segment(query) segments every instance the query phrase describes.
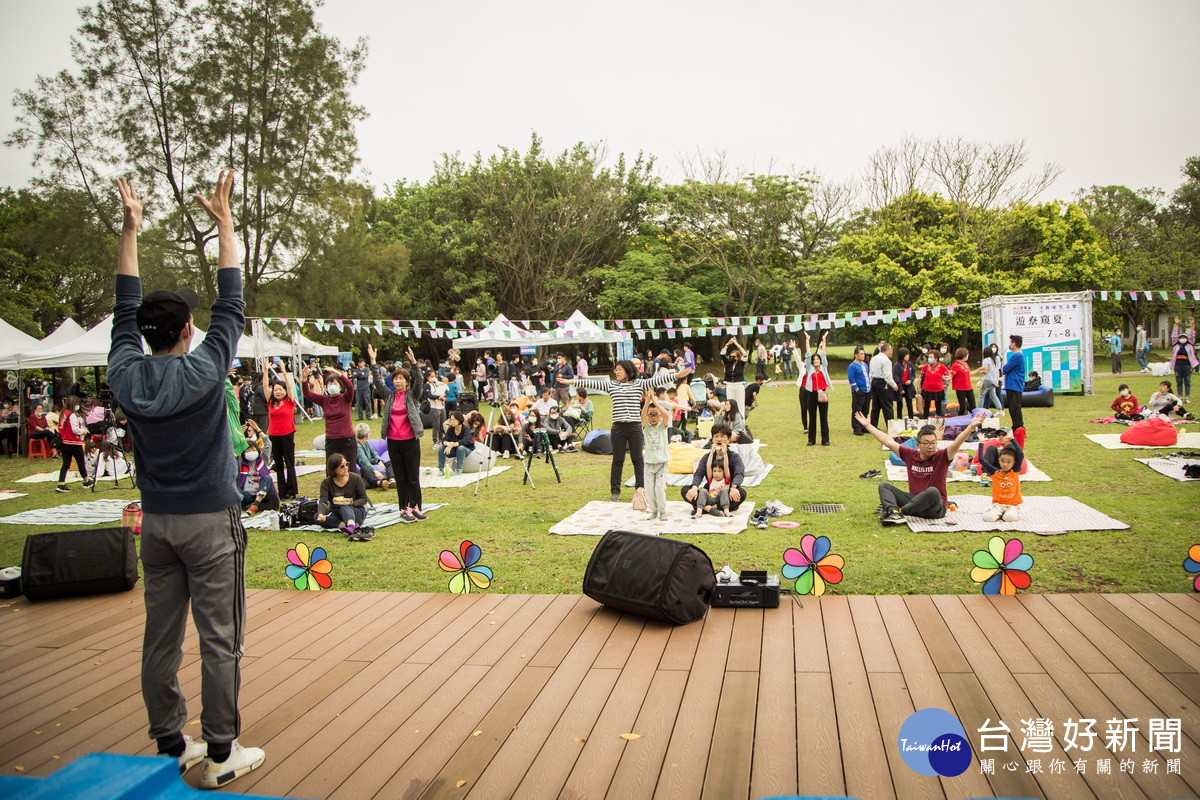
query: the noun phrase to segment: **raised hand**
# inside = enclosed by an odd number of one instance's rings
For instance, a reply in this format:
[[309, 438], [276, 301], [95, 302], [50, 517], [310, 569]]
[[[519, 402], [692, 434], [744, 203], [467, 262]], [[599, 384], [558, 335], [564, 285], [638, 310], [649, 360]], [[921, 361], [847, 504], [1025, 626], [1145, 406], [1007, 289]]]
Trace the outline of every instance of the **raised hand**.
[[366, 350], [368, 355], [370, 365], [375, 365], [377, 351], [375, 349], [371, 344], [367, 344]]
[[233, 183], [233, 169], [220, 171], [211, 199], [206, 199], [199, 194], [193, 194], [194, 199], [202, 205], [214, 223], [218, 225], [226, 224], [232, 228], [233, 222], [232, 212], [229, 202], [230, 195]]
[[125, 178], [118, 178], [115, 182], [121, 198], [123, 209], [123, 230], [136, 232], [140, 228], [144, 205], [149, 195], [138, 197], [131, 181]]

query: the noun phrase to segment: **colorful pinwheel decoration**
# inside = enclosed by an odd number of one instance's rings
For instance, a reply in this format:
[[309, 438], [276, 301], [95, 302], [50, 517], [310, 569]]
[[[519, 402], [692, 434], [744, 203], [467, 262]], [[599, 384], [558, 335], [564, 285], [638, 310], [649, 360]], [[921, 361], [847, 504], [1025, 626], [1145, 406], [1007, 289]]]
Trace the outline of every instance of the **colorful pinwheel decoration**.
[[288, 564], [285, 570], [286, 575], [299, 590], [313, 590], [328, 589], [333, 585], [329, 574], [332, 570], [332, 565], [326, 556], [326, 551], [319, 547], [310, 551], [307, 545], [301, 542], [287, 553]]
[[843, 580], [844, 557], [829, 553], [831, 547], [829, 538], [824, 536], [816, 537], [810, 533], [802, 537], [800, 549], [790, 548], [783, 553], [784, 563], [782, 574], [785, 579], [795, 579], [795, 590], [797, 594], [812, 594], [818, 596], [824, 594], [827, 584], [837, 584]]
[[1188, 573], [1192, 573], [1197, 575], [1193, 583], [1195, 591], [1200, 592], [1200, 544], [1190, 546], [1188, 554], [1183, 563], [1183, 567]]
[[444, 549], [439, 556], [439, 565], [442, 570], [456, 573], [449, 580], [449, 590], [454, 593], [470, 593], [472, 584], [481, 589], [487, 589], [493, 577], [493, 572], [489, 567], [478, 564], [481, 554], [481, 549], [469, 540], [461, 542], [459, 554]]
[[1031, 578], [1028, 572], [1034, 564], [1032, 557], [1024, 553], [1022, 542], [1018, 539], [1005, 540], [1000, 536], [994, 536], [989, 540], [988, 549], [976, 551], [973, 555], [973, 567], [970, 574], [972, 581], [982, 584], [982, 594], [987, 595], [1015, 595], [1018, 589], [1027, 589], [1031, 583]]

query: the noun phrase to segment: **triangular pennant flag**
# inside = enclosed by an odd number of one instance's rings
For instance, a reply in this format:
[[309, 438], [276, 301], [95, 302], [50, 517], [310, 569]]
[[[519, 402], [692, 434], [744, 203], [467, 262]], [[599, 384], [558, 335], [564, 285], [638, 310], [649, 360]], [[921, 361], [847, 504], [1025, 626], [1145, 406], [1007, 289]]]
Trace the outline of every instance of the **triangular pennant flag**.
[[706, 317], [702, 317], [704, 318], [701, 318], [701, 325], [705, 327], [709, 327], [711, 323], [710, 322], [710, 318]]
[[410, 319], [409, 321], [411, 325], [412, 328], [417, 329], [419, 328], [419, 321], [418, 321], [414, 319]]
[[264, 323], [269, 323], [273, 321], [273, 318], [265, 317], [263, 318], [262, 318]]
[[465, 326], [469, 329], [474, 330], [476, 326], [474, 320], [465, 320]]
[[286, 325], [288, 322], [289, 318], [280, 317], [279, 319], [280, 323]]
[[1135, 291], [1130, 291], [1129, 294], [1131, 299], [1135, 301], [1138, 299], [1137, 292]]
[[390, 322], [392, 328], [395, 328], [399, 327], [399, 320], [393, 319]]
[[1186, 298], [1186, 293], [1182, 290], [1176, 290], [1177, 295], [1180, 300], [1185, 300]]
[[297, 324], [299, 327], [303, 327], [306, 323], [306, 318], [296, 318], [295, 320]]
[[680, 320], [680, 324], [682, 328], [686, 329], [690, 328], [689, 320], [688, 318], [684, 318]]
[[435, 329], [436, 327], [436, 321], [432, 320], [427, 320], [426, 323], [430, 329]]
[[383, 335], [383, 326], [381, 321], [376, 321], [375, 329], [378, 335]]
[[665, 326], [668, 330], [673, 329], [673, 319], [667, 318], [663, 320]]
[[1108, 299], [1108, 291], [1101, 291], [1101, 300], [1103, 301], [1107, 301]]
[[1198, 301], [1200, 301], [1200, 290], [1192, 290], [1192, 292], [1193, 300]]
[[620, 330], [624, 330], [624, 319], [616, 319], [615, 322], [616, 327]]
[[457, 324], [458, 324], [456, 320], [448, 320], [448, 322], [451, 328], [457, 328]]

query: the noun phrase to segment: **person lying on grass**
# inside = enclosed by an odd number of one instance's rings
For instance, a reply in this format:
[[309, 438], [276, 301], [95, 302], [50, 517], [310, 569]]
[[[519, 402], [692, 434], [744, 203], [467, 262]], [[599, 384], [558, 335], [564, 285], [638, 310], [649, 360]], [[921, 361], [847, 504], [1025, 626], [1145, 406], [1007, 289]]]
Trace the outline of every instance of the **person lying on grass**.
[[905, 515], [938, 520], [945, 516], [948, 506], [946, 487], [947, 472], [959, 449], [973, 431], [981, 425], [985, 415], [976, 415], [946, 449], [938, 449], [939, 438], [935, 426], [927, 424], [921, 427], [917, 435], [917, 449], [902, 446], [870, 423], [869, 418], [860, 411], [855, 418], [863, 428], [904, 462], [909, 481], [909, 492], [905, 492], [885, 481], [879, 484], [880, 505], [877, 509], [882, 525], [906, 525]]

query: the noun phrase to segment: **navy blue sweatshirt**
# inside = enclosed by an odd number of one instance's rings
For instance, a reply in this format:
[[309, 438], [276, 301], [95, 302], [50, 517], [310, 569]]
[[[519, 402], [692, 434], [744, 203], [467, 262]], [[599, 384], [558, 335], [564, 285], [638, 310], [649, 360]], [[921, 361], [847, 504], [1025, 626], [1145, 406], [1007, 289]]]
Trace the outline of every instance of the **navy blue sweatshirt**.
[[186, 355], [146, 355], [135, 318], [143, 296], [140, 278], [118, 274], [107, 381], [128, 419], [132, 435], [143, 511], [156, 514], [196, 514], [222, 510], [241, 504], [236, 484], [237, 469], [226, 411], [225, 380], [245, 324], [240, 269], [225, 268], [217, 271], [218, 294], [203, 343]]

